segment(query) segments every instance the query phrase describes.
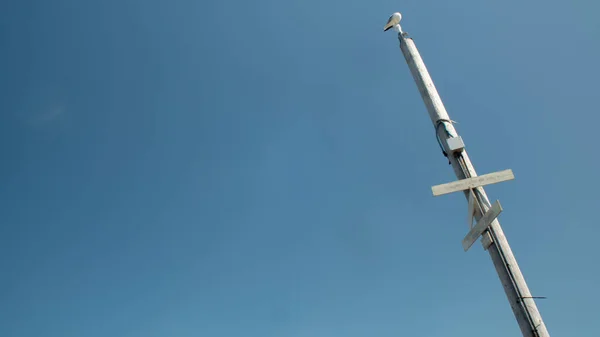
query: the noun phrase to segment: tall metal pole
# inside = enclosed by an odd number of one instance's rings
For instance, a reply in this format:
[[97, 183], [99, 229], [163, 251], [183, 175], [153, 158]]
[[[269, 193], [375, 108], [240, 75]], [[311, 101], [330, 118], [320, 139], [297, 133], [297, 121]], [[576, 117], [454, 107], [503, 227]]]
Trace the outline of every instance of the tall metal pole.
[[[399, 24], [401, 17], [399, 13], [394, 13], [383, 30], [392, 28], [397, 32], [401, 50], [404, 56], [419, 90], [437, 134], [441, 146], [459, 180], [476, 177], [477, 174], [465, 150], [455, 152], [448, 142], [450, 139], [459, 137], [457, 133], [430, 76], [413, 40], [407, 34], [403, 32]], [[498, 220], [496, 218], [489, 226], [482, 239], [482, 243], [489, 253], [504, 289], [516, 319], [524, 337], [550, 337], [548, 332], [532, 296]], [[471, 189], [479, 207], [475, 209], [475, 219], [479, 221], [491, 205], [482, 186]], [[471, 192], [465, 192], [468, 198]]]

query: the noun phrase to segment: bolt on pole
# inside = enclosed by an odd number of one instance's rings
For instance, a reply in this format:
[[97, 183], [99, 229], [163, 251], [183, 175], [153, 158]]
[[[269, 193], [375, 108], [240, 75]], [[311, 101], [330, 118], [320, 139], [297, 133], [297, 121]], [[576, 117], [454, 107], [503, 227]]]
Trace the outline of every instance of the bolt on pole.
[[[423, 61], [413, 40], [400, 27], [401, 13], [394, 13], [384, 27], [384, 31], [392, 29], [397, 32], [401, 50], [420, 93], [435, 129], [437, 138], [444, 154], [448, 159], [459, 181], [434, 187], [434, 195], [459, 191], [463, 191], [469, 202], [469, 217], [477, 221], [477, 225], [473, 226], [465, 239], [473, 240], [481, 235], [481, 241], [484, 249], [488, 251], [521, 331], [524, 337], [550, 337], [539, 311], [497, 218], [502, 209], [499, 203], [491, 204], [482, 186], [514, 178], [510, 170], [478, 177], [465, 149], [464, 144], [454, 127]], [[462, 241], [466, 251], [470, 246], [469, 242]]]

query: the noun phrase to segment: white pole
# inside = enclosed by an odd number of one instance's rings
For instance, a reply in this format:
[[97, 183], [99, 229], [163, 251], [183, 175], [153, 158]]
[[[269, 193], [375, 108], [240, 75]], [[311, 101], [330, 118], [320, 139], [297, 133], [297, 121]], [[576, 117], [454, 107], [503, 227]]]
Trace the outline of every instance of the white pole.
[[[482, 241], [490, 255], [520, 328], [524, 337], [550, 337], [540, 314], [498, 220], [494, 220], [486, 234], [487, 242]], [[458, 135], [453, 125], [422, 59], [412, 39], [400, 28], [399, 19], [394, 22], [391, 16], [386, 27], [392, 26], [397, 33], [401, 49], [424, 102], [432, 122], [437, 131], [438, 136], [458, 179], [463, 179], [478, 176], [465, 150], [453, 154], [448, 145], [447, 140]], [[476, 209], [475, 219], [479, 220], [484, 212], [492, 206], [482, 186], [474, 189], [476, 199], [483, 209]], [[467, 198], [470, 192], [465, 192]], [[395, 15], [399, 18], [399, 14]]]

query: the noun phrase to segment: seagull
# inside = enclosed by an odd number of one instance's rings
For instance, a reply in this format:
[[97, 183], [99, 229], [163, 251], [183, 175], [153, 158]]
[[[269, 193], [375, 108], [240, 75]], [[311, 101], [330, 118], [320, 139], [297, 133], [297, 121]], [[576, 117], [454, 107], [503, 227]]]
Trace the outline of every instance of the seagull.
[[386, 31], [393, 27], [397, 25], [399, 25], [401, 19], [401, 15], [399, 12], [395, 12], [397, 13], [392, 14], [384, 27], [384, 31]]

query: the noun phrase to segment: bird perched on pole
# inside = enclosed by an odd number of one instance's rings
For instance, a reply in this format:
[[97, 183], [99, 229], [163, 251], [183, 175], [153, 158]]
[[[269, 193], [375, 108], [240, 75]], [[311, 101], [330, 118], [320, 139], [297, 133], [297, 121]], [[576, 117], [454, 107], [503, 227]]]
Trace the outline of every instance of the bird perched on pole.
[[400, 32], [400, 28], [399, 24], [402, 17], [400, 13], [398, 12], [396, 12], [391, 15], [386, 24], [384, 27], [384, 31], [386, 31], [392, 28], [396, 28], [397, 31]]

